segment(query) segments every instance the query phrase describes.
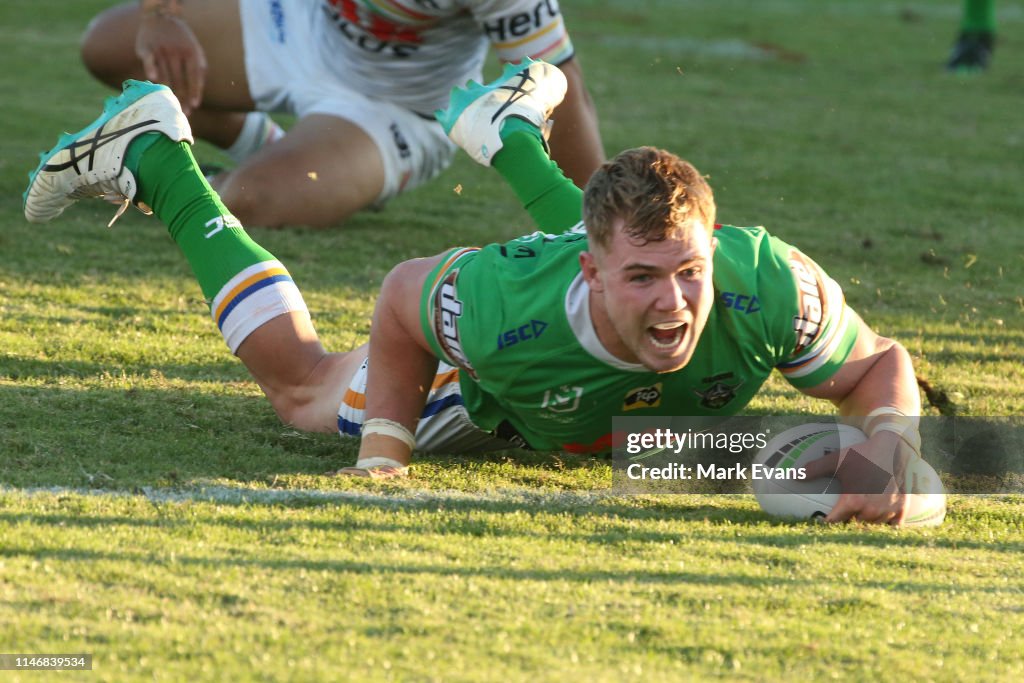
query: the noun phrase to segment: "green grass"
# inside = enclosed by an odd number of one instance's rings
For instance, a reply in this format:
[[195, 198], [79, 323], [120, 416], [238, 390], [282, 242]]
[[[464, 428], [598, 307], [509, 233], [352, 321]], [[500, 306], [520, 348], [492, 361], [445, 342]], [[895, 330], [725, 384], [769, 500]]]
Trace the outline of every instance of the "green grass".
[[[10, 0], [0, 5], [0, 106], [6, 135], [0, 164], [0, 530], [0, 652], [90, 652], [96, 657], [92, 673], [13, 673], [10, 680], [547, 680], [828, 679], [1020, 680], [1024, 673], [1024, 498], [956, 496], [943, 528], [905, 531], [776, 523], [744, 496], [613, 497], [609, 459], [519, 453], [421, 457], [414, 478], [394, 485], [337, 480], [324, 475], [354, 460], [355, 444], [284, 428], [218, 336], [184, 260], [156, 221], [129, 214], [107, 231], [110, 207], [84, 203], [50, 226], [29, 225], [21, 216], [21, 192], [39, 151], [93, 119], [106, 92], [86, 75], [76, 56], [78, 36], [102, 0], [57, 4]], [[678, 151], [711, 177], [722, 223], [760, 224], [809, 253], [843, 286], [849, 301], [874, 328], [905, 343], [921, 373], [965, 416], [1024, 415], [1024, 239], [1021, 182], [1024, 5], [999, 2], [1000, 38], [992, 70], [979, 78], [956, 78], [939, 69], [956, 30], [960, 3], [787, 0], [759, 2], [566, 0], [563, 7], [599, 110], [607, 150], [652, 143]], [[349, 349], [365, 340], [378, 283], [394, 262], [451, 246], [509, 238], [529, 229], [528, 220], [498, 179], [461, 157], [437, 182], [331, 231], [251, 231], [294, 273], [329, 349]], [[761, 413], [820, 412], [824, 408], [773, 379], [750, 408]]]

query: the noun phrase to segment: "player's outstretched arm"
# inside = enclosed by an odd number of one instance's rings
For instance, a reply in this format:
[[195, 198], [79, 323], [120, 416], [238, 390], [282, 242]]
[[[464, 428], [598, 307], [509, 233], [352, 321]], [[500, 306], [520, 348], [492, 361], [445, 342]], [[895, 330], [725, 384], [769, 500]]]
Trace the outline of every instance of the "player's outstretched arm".
[[803, 391], [809, 395], [830, 400], [837, 405], [843, 416], [864, 416], [883, 406], [897, 408], [908, 415], [919, 415], [921, 407], [918, 389], [911, 359], [905, 348], [896, 341], [880, 336], [858, 317], [854, 322], [858, 327], [857, 340], [842, 367], [827, 380]]
[[[863, 455], [894, 474], [894, 481], [902, 481], [905, 470], [912, 459], [920, 456], [920, 437], [918, 431], [918, 421], [921, 409], [920, 398], [911, 359], [905, 348], [896, 341], [877, 335], [858, 316], [854, 322], [858, 326], [857, 341], [842, 367], [827, 380], [816, 386], [801, 391], [809, 395], [830, 400], [838, 406], [841, 416], [862, 418], [861, 428], [869, 437]], [[843, 494], [825, 521], [834, 522], [855, 519], [869, 522], [886, 523], [898, 526], [903, 520], [909, 501], [907, 495], [894, 488], [883, 492], [867, 494]], [[833, 456], [809, 463], [807, 474], [809, 478], [835, 475], [840, 453]]]
[[586, 87], [581, 69], [577, 59], [573, 58], [558, 65], [567, 80], [566, 95], [557, 110], [549, 142], [552, 158], [562, 170], [578, 187], [583, 188], [593, 173], [605, 160], [605, 155], [599, 129], [597, 112], [590, 94]]
[[407, 261], [395, 267], [384, 280], [374, 311], [369, 346], [369, 364], [366, 391], [365, 415], [358, 458], [355, 467], [341, 470], [339, 474], [381, 477], [402, 475], [410, 462], [415, 443], [415, 429], [437, 370], [438, 362], [426, 339], [420, 320], [420, 303], [428, 275], [441, 260], [442, 254], [434, 257]]

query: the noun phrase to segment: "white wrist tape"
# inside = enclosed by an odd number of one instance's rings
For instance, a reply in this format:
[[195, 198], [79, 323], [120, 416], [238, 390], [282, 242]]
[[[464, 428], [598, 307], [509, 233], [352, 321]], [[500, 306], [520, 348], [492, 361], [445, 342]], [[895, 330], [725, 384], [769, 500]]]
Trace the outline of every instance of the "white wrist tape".
[[894, 415], [906, 417], [905, 413], [899, 409], [891, 406], [882, 406], [870, 412], [865, 419], [868, 419], [882, 415]]
[[899, 409], [889, 406], [883, 406], [872, 411], [865, 417], [865, 425], [875, 417], [890, 416], [889, 419], [877, 421], [865, 430], [869, 438], [882, 431], [893, 432], [920, 457], [921, 453], [921, 440], [918, 428], [918, 418], [908, 416]]
[[415, 449], [415, 437], [413, 433], [401, 424], [395, 421], [384, 418], [372, 418], [365, 421], [362, 427], [361, 433], [363, 437], [372, 434], [376, 434], [390, 437], [398, 440], [405, 444], [411, 450]]
[[405, 470], [407, 465], [387, 457], [376, 456], [358, 460], [355, 465], [356, 468], [367, 469], [367, 470], [379, 467], [391, 467], [400, 470]]

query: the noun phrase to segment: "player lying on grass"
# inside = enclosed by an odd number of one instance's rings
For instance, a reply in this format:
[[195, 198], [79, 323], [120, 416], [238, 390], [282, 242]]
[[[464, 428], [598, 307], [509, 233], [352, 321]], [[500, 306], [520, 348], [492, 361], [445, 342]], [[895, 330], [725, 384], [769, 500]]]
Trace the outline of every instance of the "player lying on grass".
[[[458, 453], [515, 446], [583, 452], [609, 450], [611, 418], [629, 408], [633, 415], [730, 415], [742, 410], [775, 367], [801, 392], [832, 401], [870, 435], [868, 456], [898, 476], [919, 448], [919, 397], [909, 356], [902, 346], [871, 331], [845, 303], [840, 288], [809, 257], [758, 228], [716, 226], [712, 191], [694, 167], [666, 151], [650, 148], [629, 149], [598, 170], [582, 194], [547, 156], [539, 129], [565, 92], [565, 80], [555, 66], [534, 62], [509, 69], [500, 82], [454, 91], [449, 109], [438, 116], [451, 137], [478, 161], [493, 161], [543, 232], [480, 248], [460, 248], [398, 265], [385, 279], [374, 313], [369, 345], [348, 353], [329, 353], [321, 346], [300, 293], [285, 268], [246, 234], [199, 173], [187, 143], [190, 129], [173, 95], [163, 86], [131, 81], [90, 128], [62, 138], [33, 174], [25, 198], [26, 217], [37, 222], [50, 220], [79, 198], [100, 196], [153, 209], [189, 260], [225, 341], [250, 371], [283, 421], [305, 431], [334, 431], [362, 438], [357, 464], [342, 473], [381, 476], [404, 475], [413, 449]], [[844, 495], [828, 519], [900, 524], [908, 498], [893, 487], [877, 495]], [[836, 458], [811, 468], [811, 475], [835, 472]]]
[[[82, 61], [98, 79], [116, 88], [127, 78], [146, 78], [169, 85], [180, 99], [196, 136], [223, 148], [239, 162], [236, 168], [217, 176], [213, 183], [232, 212], [250, 226], [308, 225], [318, 227], [334, 226], [362, 208], [379, 205], [433, 178], [447, 166], [456, 150], [431, 114], [446, 103], [450, 88], [480, 75], [489, 46], [502, 61], [513, 62], [530, 55], [563, 66], [570, 83], [551, 146], [555, 157], [581, 187], [604, 158], [595, 112], [558, 3], [551, 0], [345, 0], [137, 0], [109, 8], [94, 18], [82, 39]], [[265, 111], [287, 112], [297, 118], [285, 136]]]

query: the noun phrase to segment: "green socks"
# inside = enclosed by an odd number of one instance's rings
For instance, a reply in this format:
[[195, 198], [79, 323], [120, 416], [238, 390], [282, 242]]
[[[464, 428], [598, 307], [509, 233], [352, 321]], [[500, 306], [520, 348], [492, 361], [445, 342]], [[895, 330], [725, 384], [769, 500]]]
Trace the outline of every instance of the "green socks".
[[534, 125], [517, 118], [509, 118], [503, 124], [500, 133], [503, 145], [492, 161], [492, 165], [510, 186], [539, 229], [550, 232], [565, 232], [579, 223], [582, 213], [582, 191], [563, 175], [557, 164], [550, 159], [544, 148], [539, 131]]
[[251, 239], [239, 222], [228, 210], [200, 172], [187, 143], [172, 141], [160, 133], [147, 133], [130, 143], [125, 166], [134, 173], [138, 184], [135, 200], [149, 206], [163, 223], [186, 257], [211, 308], [211, 312], [232, 352], [256, 329], [274, 317], [292, 311], [307, 311], [299, 292], [287, 271], [270, 253]]
[[963, 12], [961, 24], [961, 30], [965, 32], [987, 32], [994, 33], [996, 28], [995, 9], [995, 0], [964, 0]]
[[181, 249], [190, 263], [206, 299], [211, 300], [229, 279], [244, 268], [258, 262], [274, 260], [274, 256], [252, 241], [209, 185], [196, 165], [188, 143], [171, 141], [161, 133], [147, 133], [129, 145], [126, 166], [135, 173], [138, 184], [136, 199], [151, 207], [158, 218], [166, 225], [171, 236]]

